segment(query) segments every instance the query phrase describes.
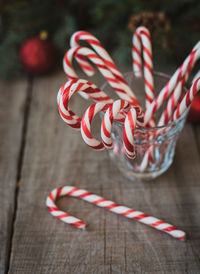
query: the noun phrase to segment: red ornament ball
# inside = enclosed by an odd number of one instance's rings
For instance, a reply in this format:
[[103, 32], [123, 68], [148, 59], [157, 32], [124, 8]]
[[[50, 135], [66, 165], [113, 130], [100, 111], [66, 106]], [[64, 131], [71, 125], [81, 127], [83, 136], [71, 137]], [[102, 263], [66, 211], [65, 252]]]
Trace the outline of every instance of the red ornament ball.
[[188, 116], [188, 121], [192, 123], [199, 123], [200, 121], [200, 93], [198, 92], [195, 96], [191, 104], [190, 110]]
[[56, 54], [55, 49], [52, 44], [48, 41], [46, 40], [42, 40], [42, 39], [38, 37], [34, 37], [34, 38], [29, 39], [22, 44], [20, 51], [20, 58], [21, 62], [29, 73], [34, 74], [43, 74], [48, 72], [52, 69], [55, 64], [56, 58]]

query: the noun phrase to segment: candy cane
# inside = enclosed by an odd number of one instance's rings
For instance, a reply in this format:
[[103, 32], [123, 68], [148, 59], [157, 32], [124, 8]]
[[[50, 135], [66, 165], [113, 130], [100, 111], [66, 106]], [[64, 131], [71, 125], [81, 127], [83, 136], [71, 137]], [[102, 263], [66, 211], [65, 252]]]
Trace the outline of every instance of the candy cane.
[[129, 103], [123, 100], [118, 100], [111, 104], [110, 106], [106, 111], [104, 116], [102, 120], [101, 129], [101, 136], [104, 146], [108, 149], [112, 149], [113, 147], [113, 145], [111, 139], [111, 130], [113, 122], [116, 118], [119, 113], [123, 110], [127, 109], [129, 107], [130, 110], [130, 106]]
[[111, 139], [111, 130], [113, 121], [117, 118], [117, 115], [122, 111], [120, 110], [125, 110], [128, 108], [130, 109], [128, 112], [126, 116], [124, 124], [123, 137], [123, 143], [125, 148], [125, 152], [128, 157], [132, 159], [135, 158], [136, 155], [134, 147], [134, 132], [136, 125], [137, 114], [134, 108], [130, 108], [130, 106], [127, 101], [122, 100], [118, 100], [111, 104], [110, 106], [107, 110], [103, 118], [101, 126], [101, 137], [103, 141], [104, 146], [108, 149], [112, 149], [113, 145]]
[[171, 120], [171, 122], [174, 121], [182, 116], [183, 113], [187, 110], [190, 105], [196, 94], [196, 93], [200, 91], [200, 76], [192, 85], [188, 92], [185, 95], [180, 103], [177, 107], [175, 111]]
[[141, 77], [142, 75], [142, 62], [141, 45], [143, 49], [144, 73], [145, 90], [146, 96], [146, 108], [148, 108], [150, 103], [152, 103], [152, 102], [154, 98], [154, 89], [153, 70], [152, 51], [151, 42], [151, 38], [148, 29], [142, 26], [137, 28], [133, 36], [133, 47], [132, 51], [133, 63], [133, 69], [136, 77]]
[[136, 125], [136, 112], [134, 108], [131, 108], [126, 117], [125, 120], [123, 134], [123, 143], [125, 148], [126, 154], [129, 158], [134, 159], [136, 156], [136, 154], [134, 146], [134, 133]]
[[[104, 148], [112, 149], [113, 145], [111, 139], [111, 130], [112, 124], [114, 119], [117, 119], [122, 110], [130, 109], [129, 103], [125, 101], [120, 99], [111, 104], [99, 103], [94, 104], [87, 109], [82, 118], [81, 123], [81, 132], [83, 139], [87, 145], [96, 150], [104, 150]], [[124, 129], [124, 134], [123, 138], [124, 144], [126, 150], [126, 154], [128, 157], [133, 159], [135, 157], [134, 142], [134, 131], [136, 124], [136, 112], [132, 107], [132, 112], [129, 111], [127, 115], [128, 119], [128, 122], [125, 118]], [[91, 124], [92, 120], [97, 113], [101, 111], [107, 110], [103, 118], [101, 126], [101, 137], [103, 142], [99, 141], [92, 136], [91, 129]], [[132, 113], [132, 121], [130, 116]]]
[[[195, 55], [191, 55], [191, 57], [188, 64], [188, 68], [185, 74], [181, 80], [178, 83], [173, 92], [171, 96], [168, 100], [167, 104], [164, 111], [161, 116], [158, 123], [158, 126], [163, 126], [161, 125], [167, 124], [170, 119], [173, 112], [182, 94], [184, 86], [188, 79], [194, 65], [193, 64]], [[193, 50], [195, 50], [197, 46], [195, 46]], [[182, 70], [182, 68], [179, 69]]]
[[104, 111], [110, 106], [105, 103], [101, 102], [102, 103], [98, 103], [94, 104], [87, 109], [83, 116], [81, 123], [81, 131], [82, 137], [86, 144], [92, 148], [96, 150], [104, 150], [104, 148], [105, 148], [103, 143], [92, 137], [91, 130], [91, 122], [95, 115], [101, 111]]
[[[192, 51], [182, 64], [176, 71], [168, 82], [166, 86], [164, 87], [156, 98], [145, 112], [144, 125], [146, 125], [151, 118], [153, 114], [157, 111], [174, 89], [177, 85], [178, 82], [185, 76], [190, 66], [192, 69], [196, 62], [200, 57], [200, 42], [198, 42]], [[191, 63], [191, 59], [192, 61], [193, 59], [192, 64]]]
[[[98, 39], [94, 36], [88, 32], [84, 31], [76, 31], [72, 36], [70, 40], [70, 44], [72, 48], [79, 46], [80, 46], [80, 40], [86, 41], [97, 53], [103, 61], [104, 63], [107, 67], [113, 74], [118, 80], [121, 84], [122, 87], [125, 92], [136, 99], [136, 97], [135, 95], [128, 85], [123, 76], [108, 53], [103, 47]], [[85, 70], [87, 69], [83, 68], [85, 72], [87, 71]]]
[[62, 221], [75, 227], [81, 229], [85, 229], [86, 225], [83, 221], [77, 218], [72, 216], [65, 212], [60, 210], [56, 205], [55, 202], [58, 197], [64, 196], [68, 196], [80, 198], [83, 200], [96, 205], [97, 206], [102, 207], [111, 211], [115, 213], [126, 217], [132, 219], [134, 219], [142, 223], [164, 232], [175, 238], [180, 240], [184, 240], [186, 236], [185, 232], [178, 229], [170, 224], [164, 222], [154, 217], [148, 215], [140, 211], [137, 211], [122, 205], [116, 204], [115, 202], [105, 199], [102, 197], [95, 194], [91, 193], [86, 190], [77, 188], [72, 186], [65, 186], [58, 188], [54, 189], [48, 196], [46, 200], [46, 205], [48, 209], [52, 216], [54, 216]]
[[70, 109], [68, 105], [70, 99], [73, 94], [80, 91], [84, 92], [90, 96], [90, 98], [97, 102], [99, 101], [103, 101], [104, 103], [108, 104], [113, 102], [113, 100], [102, 91], [95, 85], [85, 80], [79, 79], [75, 79], [77, 80], [71, 80], [66, 82], [59, 90], [57, 98], [58, 108], [59, 106], [59, 112], [61, 117], [64, 121], [66, 123], [73, 128], [79, 130], [81, 127], [81, 118], [77, 115]]
[[[193, 82], [193, 83], [191, 87], [187, 93], [185, 95], [182, 100], [178, 105], [172, 117], [169, 122], [172, 122], [181, 117], [186, 110], [187, 110], [191, 103], [194, 98], [195, 94], [200, 91], [200, 77]], [[140, 171], [144, 171], [147, 167], [148, 163], [148, 155], [153, 152], [153, 148], [151, 145], [145, 154], [145, 155], [140, 166]], [[158, 130], [157, 134], [161, 132], [161, 130]]]
[[72, 62], [73, 56], [79, 55], [84, 56], [85, 56], [94, 63], [99, 70], [106, 79], [110, 85], [117, 93], [119, 97], [130, 102], [131, 104], [140, 106], [136, 98], [132, 95], [127, 94], [123, 88], [123, 87], [119, 81], [113, 74], [106, 66], [102, 60], [95, 52], [88, 48], [82, 47], [78, 46], [80, 47], [74, 47], [67, 51], [64, 57], [63, 62], [64, 71], [69, 79], [77, 79], [78, 77], [74, 70], [72, 66]]

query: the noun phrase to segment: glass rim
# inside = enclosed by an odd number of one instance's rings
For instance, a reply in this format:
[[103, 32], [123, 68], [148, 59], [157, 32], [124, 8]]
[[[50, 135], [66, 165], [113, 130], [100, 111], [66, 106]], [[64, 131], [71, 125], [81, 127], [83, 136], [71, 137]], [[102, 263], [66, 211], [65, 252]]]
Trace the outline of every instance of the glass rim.
[[[135, 130], [139, 130], [144, 131], [166, 129], [164, 128], [170, 127], [177, 124], [177, 123], [186, 118], [187, 115], [189, 111], [190, 107], [188, 107], [188, 109], [177, 119], [171, 122], [161, 126], [151, 127], [136, 127]], [[153, 71], [153, 74], [157, 76], [165, 78], [169, 80], [171, 77], [170, 75], [162, 72], [157, 71]], [[108, 82], [104, 82], [101, 88], [104, 92], [104, 88], [108, 85]], [[121, 126], [124, 123], [114, 120], [113, 123], [115, 123]], [[135, 73], [131, 71], [123, 73], [125, 76], [130, 73]], [[186, 93], [187, 89], [185, 86], [184, 86], [183, 88], [185, 91]]]

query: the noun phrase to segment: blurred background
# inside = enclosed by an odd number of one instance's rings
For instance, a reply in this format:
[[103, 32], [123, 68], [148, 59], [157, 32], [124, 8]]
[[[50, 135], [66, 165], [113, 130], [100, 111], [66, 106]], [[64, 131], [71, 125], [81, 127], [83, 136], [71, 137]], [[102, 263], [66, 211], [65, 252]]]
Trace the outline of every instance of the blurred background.
[[[169, 1], [153, 0], [151, 1], [143, 0], [46, 0], [4, 1], [0, 5], [0, 58], [1, 62], [0, 71], [0, 79], [6, 79], [13, 78], [25, 72], [32, 74], [41, 74], [49, 72], [52, 68], [61, 67], [62, 58], [64, 54], [69, 47], [69, 39], [75, 30], [86, 30], [95, 35], [112, 55], [117, 64], [124, 65], [131, 64], [131, 49], [132, 35], [135, 29], [140, 25], [146, 26], [150, 31], [152, 36], [153, 50], [155, 61], [163, 64], [173, 62], [179, 65], [183, 61], [194, 45], [199, 40], [200, 34], [200, 0], [177, 0]], [[33, 68], [32, 63], [38, 64]]]

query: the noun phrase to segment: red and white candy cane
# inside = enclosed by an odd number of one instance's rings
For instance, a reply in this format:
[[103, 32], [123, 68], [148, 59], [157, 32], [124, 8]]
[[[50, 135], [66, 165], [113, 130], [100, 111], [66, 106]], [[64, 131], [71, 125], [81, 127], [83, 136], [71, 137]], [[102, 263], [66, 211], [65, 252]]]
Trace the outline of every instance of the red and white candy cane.
[[154, 97], [154, 87], [153, 70], [152, 51], [150, 34], [147, 28], [146, 28], [142, 26], [137, 28], [133, 36], [133, 46], [132, 50], [133, 66], [134, 73], [136, 77], [141, 77], [142, 75], [142, 58], [141, 47], [143, 52], [144, 72], [145, 91], [146, 95], [146, 108], [148, 108], [149, 104], [153, 101]]
[[126, 154], [129, 158], [134, 159], [136, 155], [136, 152], [134, 146], [134, 133], [136, 125], [136, 121], [137, 117], [136, 112], [134, 108], [131, 108], [127, 114], [127, 115], [125, 119], [123, 134], [123, 143], [125, 150]]
[[123, 88], [123, 87], [120, 82], [107, 67], [99, 56], [92, 50], [88, 48], [78, 46], [80, 47], [75, 47], [68, 50], [65, 55], [63, 61], [63, 65], [65, 73], [69, 79], [77, 79], [78, 77], [73, 68], [72, 64], [72, 60], [74, 56], [79, 55], [87, 57], [89, 60], [93, 62], [108, 82], [110, 85], [116, 92], [120, 98], [128, 101], [132, 104], [137, 105], [139, 105], [138, 101], [136, 100], [132, 94], [130, 96]]
[[126, 114], [125, 123], [124, 121], [123, 140], [123, 144], [125, 148], [125, 152], [128, 157], [132, 159], [135, 158], [136, 155], [134, 147], [134, 132], [136, 125], [137, 116], [136, 111], [132, 106], [130, 110], [130, 106], [127, 101], [121, 100], [117, 100], [108, 108], [103, 118], [101, 128], [101, 137], [103, 141], [104, 146], [108, 149], [112, 149], [113, 148], [113, 144], [111, 140], [111, 130], [113, 121], [117, 118], [118, 114], [123, 110], [129, 109], [128, 113]]
[[111, 139], [111, 130], [113, 121], [117, 118], [118, 114], [121, 113], [122, 110], [126, 110], [128, 107], [130, 110], [130, 106], [128, 102], [123, 100], [119, 100], [121, 99], [117, 100], [112, 104], [109, 107], [106, 111], [102, 120], [101, 129], [101, 136], [104, 146], [108, 149], [112, 149], [113, 147], [113, 145]]
[[[172, 122], [181, 117], [186, 110], [187, 110], [191, 103], [194, 98], [195, 94], [200, 91], [200, 77], [193, 82], [193, 83], [191, 87], [187, 93], [184, 96], [182, 100], [178, 105], [172, 117], [169, 122]], [[140, 171], [144, 171], [148, 165], [148, 154], [152, 153], [152, 152], [154, 148], [151, 145], [145, 154], [140, 166]], [[160, 133], [161, 130], [158, 130], [157, 134]]]
[[[100, 57], [109, 70], [112, 72], [116, 79], [120, 82], [122, 87], [125, 92], [136, 99], [136, 97], [133, 92], [128, 85], [123, 76], [108, 53], [104, 48], [98, 39], [93, 35], [88, 32], [84, 31], [76, 31], [72, 36], [70, 40], [70, 44], [72, 48], [79, 46], [80, 46], [80, 40], [86, 41], [96, 52]], [[86, 74], [86, 68], [82, 67]]]
[[[195, 54], [191, 54], [188, 64], [188, 66], [187, 70], [185, 74], [182, 78], [177, 84], [171, 96], [168, 100], [167, 104], [164, 111], [161, 116], [158, 123], [158, 126], [160, 126], [164, 125], [168, 123], [175, 108], [183, 92], [183, 90], [184, 86], [188, 79], [194, 65], [194, 62]], [[193, 51], [199, 48], [199, 43], [197, 43], [193, 49]], [[182, 70], [181, 66], [180, 68], [179, 67], [180, 71]], [[182, 65], [183, 67], [183, 64]]]
[[152, 116], [160, 107], [165, 101], [172, 92], [177, 85], [180, 80], [182, 80], [182, 79], [195, 64], [196, 62], [200, 57], [200, 42], [198, 42], [189, 55], [185, 60], [181, 66], [177, 69], [166, 85], [160, 92], [158, 96], [156, 98], [150, 105], [148, 109], [146, 110], [144, 120], [144, 125], [146, 125], [151, 118]]
[[190, 105], [196, 94], [196, 93], [200, 91], [200, 76], [192, 85], [188, 92], [185, 95], [180, 103], [177, 107], [175, 111], [171, 120], [171, 121], [175, 121], [177, 119], [182, 116], [183, 113], [187, 110]]
[[[119, 120], [119, 116], [122, 112], [122, 110], [130, 109], [129, 103], [120, 99], [111, 104], [107, 104], [102, 102], [94, 104], [87, 109], [82, 118], [81, 123], [81, 132], [83, 139], [87, 145], [96, 150], [104, 150], [104, 148], [112, 149], [113, 147], [111, 139], [111, 130], [112, 124], [114, 120]], [[132, 107], [132, 112], [129, 111], [127, 115], [129, 119], [125, 119], [124, 128], [124, 134], [123, 138], [124, 144], [126, 151], [127, 156], [132, 159], [135, 157], [134, 142], [134, 131], [136, 123], [136, 112]], [[103, 118], [101, 126], [101, 137], [103, 142], [99, 141], [92, 136], [91, 129], [91, 123], [95, 115], [100, 112], [107, 110]], [[130, 116], [133, 113], [132, 121]], [[124, 118], [122, 118], [122, 119], [124, 123]]]
[[168, 223], [162, 221], [154, 217], [148, 215], [140, 211], [137, 211], [122, 205], [120, 205], [112, 201], [105, 199], [102, 197], [95, 194], [91, 193], [86, 190], [77, 188], [72, 186], [65, 186], [58, 188], [54, 189], [48, 196], [46, 200], [46, 205], [50, 213], [54, 216], [60, 220], [77, 228], [85, 229], [86, 225], [83, 221], [61, 210], [57, 207], [55, 203], [56, 199], [62, 196], [67, 196], [76, 197], [100, 207], [107, 209], [115, 213], [126, 217], [132, 219], [134, 219], [142, 223], [164, 232], [175, 238], [180, 240], [184, 240], [186, 236], [185, 232], [179, 229]]
[[91, 133], [91, 124], [92, 120], [96, 114], [107, 109], [109, 105], [105, 103], [101, 102], [94, 104], [89, 107], [88, 108], [84, 114], [81, 121], [81, 131], [82, 137], [86, 144], [90, 147], [96, 150], [104, 150], [105, 148], [104, 144], [93, 137]]
[[77, 115], [70, 109], [68, 105], [70, 99], [73, 94], [80, 91], [84, 92], [89, 95], [90, 98], [97, 102], [100, 101], [104, 102], [104, 103], [108, 104], [113, 102], [113, 100], [102, 91], [95, 85], [85, 80], [81, 79], [78, 79], [74, 80], [70, 80], [65, 83], [59, 90], [57, 98], [57, 101], [61, 118], [63, 119], [65, 123], [66, 123], [73, 128], [79, 130], [81, 126], [81, 118]]

